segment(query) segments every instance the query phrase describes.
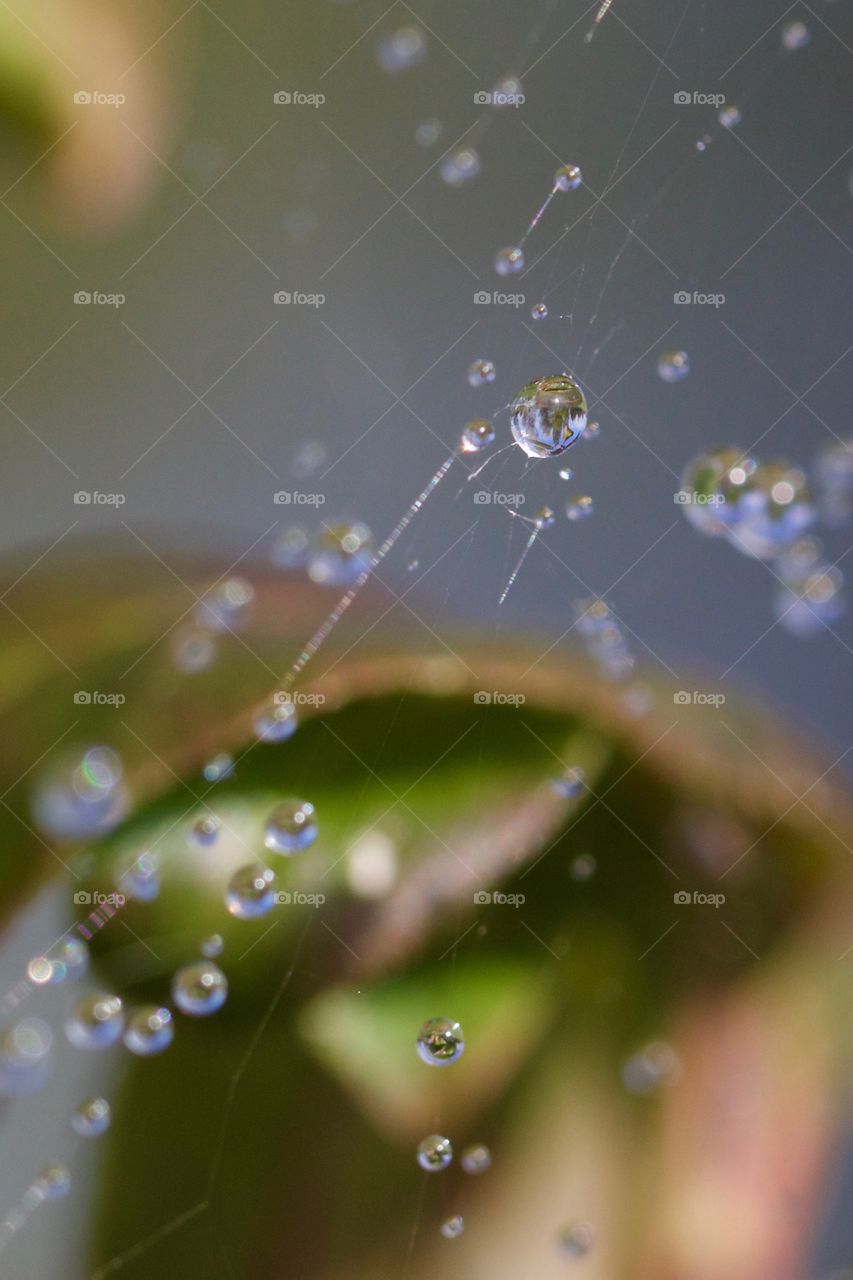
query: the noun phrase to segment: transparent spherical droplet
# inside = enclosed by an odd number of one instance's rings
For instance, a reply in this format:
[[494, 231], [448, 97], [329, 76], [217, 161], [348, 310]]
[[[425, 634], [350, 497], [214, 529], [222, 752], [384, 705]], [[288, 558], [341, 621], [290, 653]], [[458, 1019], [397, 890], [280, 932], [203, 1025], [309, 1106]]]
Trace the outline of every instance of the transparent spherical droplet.
[[67, 1196], [71, 1188], [71, 1175], [69, 1171], [64, 1165], [57, 1163], [51, 1163], [43, 1168], [36, 1177], [33, 1187], [44, 1200], [58, 1200]]
[[484, 359], [479, 359], [472, 362], [467, 371], [467, 380], [470, 386], [478, 388], [489, 385], [495, 381], [496, 375], [496, 367], [492, 361]]
[[594, 514], [594, 508], [593, 499], [588, 495], [577, 495], [570, 498], [567, 502], [565, 508], [567, 518], [571, 521], [575, 522], [587, 519]]
[[600, 423], [596, 421], [589, 421], [586, 426], [582, 434], [582, 439], [588, 442], [599, 440], [601, 433]]
[[125, 1015], [121, 998], [111, 994], [96, 992], [83, 997], [74, 1004], [64, 1024], [65, 1033], [71, 1044], [80, 1049], [89, 1050], [100, 1050], [113, 1045], [120, 1037], [124, 1028]]
[[497, 108], [522, 105], [524, 96], [522, 83], [518, 77], [512, 74], [507, 74], [499, 79], [492, 90], [490, 96], [490, 104]]
[[775, 565], [778, 576], [788, 582], [802, 581], [818, 565], [823, 554], [823, 547], [819, 540], [812, 536], [805, 536], [795, 540], [776, 560]]
[[153, 852], [146, 851], [135, 858], [117, 878], [116, 883], [118, 891], [128, 898], [140, 902], [154, 901], [160, 893], [159, 860]]
[[794, 580], [779, 588], [774, 603], [775, 614], [781, 626], [795, 636], [803, 638], [819, 635], [841, 617], [846, 607], [843, 573], [837, 567], [819, 566], [801, 579]]
[[758, 464], [743, 491], [735, 509], [722, 513], [731, 542], [740, 551], [763, 559], [776, 557], [789, 546], [814, 522], [817, 513], [803, 473], [799, 469], [784, 461]]
[[695, 142], [695, 146], [696, 150], [701, 153], [706, 152], [712, 143], [711, 135], [706, 134]]
[[189, 675], [198, 674], [211, 668], [217, 656], [217, 642], [209, 630], [197, 625], [178, 627], [170, 638], [170, 652], [173, 665], [181, 672]]
[[228, 982], [223, 972], [215, 965], [207, 961], [202, 961], [185, 966], [178, 970], [173, 977], [172, 988], [173, 1000], [180, 1011], [189, 1016], [198, 1017], [209, 1016], [216, 1012], [224, 1005], [228, 991]]
[[523, 270], [525, 263], [525, 256], [522, 248], [517, 246], [509, 246], [500, 250], [495, 257], [494, 266], [496, 273], [502, 276], [506, 276], [517, 273]]
[[281, 743], [291, 738], [298, 728], [298, 719], [295, 706], [292, 701], [282, 695], [274, 695], [272, 699], [256, 717], [253, 725], [255, 733], [260, 740], [269, 743]]
[[30, 961], [27, 967], [27, 975], [31, 982], [38, 986], [49, 984], [53, 976], [53, 967], [49, 959], [45, 956], [37, 956]]
[[442, 1236], [447, 1239], [453, 1239], [458, 1237], [464, 1233], [464, 1218], [460, 1215], [454, 1215], [443, 1222], [440, 1228]]
[[475, 419], [467, 423], [463, 429], [460, 444], [460, 450], [464, 453], [476, 453], [494, 443], [495, 437], [495, 430], [492, 422], [485, 419]]
[[687, 519], [702, 533], [712, 536], [718, 536], [726, 533], [727, 528], [738, 523], [750, 502], [758, 463], [735, 446], [714, 449], [693, 459], [684, 470], [681, 480], [682, 487], [675, 496]]
[[420, 1142], [417, 1149], [417, 1160], [421, 1168], [431, 1172], [444, 1170], [449, 1166], [453, 1159], [452, 1144], [448, 1138], [438, 1135], [430, 1135]]
[[573, 164], [569, 164], [559, 167], [554, 176], [554, 185], [557, 190], [563, 192], [571, 191], [577, 189], [582, 183], [582, 173], [579, 166]]
[[407, 567], [407, 571], [411, 573], [416, 571], [419, 567], [419, 562], [417, 559], [413, 559], [408, 563]]
[[585, 1256], [594, 1245], [594, 1233], [592, 1227], [587, 1223], [580, 1222], [567, 1225], [558, 1233], [557, 1242], [558, 1251], [563, 1255], [572, 1258], [579, 1258]]
[[102, 1097], [94, 1097], [82, 1101], [76, 1108], [71, 1117], [71, 1125], [74, 1131], [81, 1137], [91, 1138], [99, 1136], [108, 1130], [111, 1122], [111, 1109], [108, 1101]]
[[200, 817], [193, 822], [190, 832], [190, 842], [199, 847], [208, 847], [216, 842], [221, 832], [221, 821], [214, 815], [209, 813]]
[[55, 985], [77, 981], [87, 973], [89, 962], [89, 953], [86, 944], [76, 937], [68, 937], [61, 940], [47, 955], [47, 960], [50, 965], [50, 984]]
[[547, 305], [543, 302], [538, 302], [531, 307], [531, 318], [536, 321], [547, 319], [549, 314]]
[[677, 1079], [681, 1070], [680, 1058], [672, 1046], [660, 1041], [655, 1041], [646, 1045], [627, 1059], [622, 1068], [622, 1079], [626, 1089], [633, 1094], [641, 1096], [651, 1093]]
[[233, 757], [226, 751], [218, 754], [206, 763], [203, 768], [202, 773], [205, 780], [210, 783], [215, 783], [226, 780], [233, 775], [235, 764]]
[[546, 530], [554, 525], [556, 519], [554, 511], [549, 506], [543, 506], [537, 510], [533, 518], [536, 528], [540, 531]]
[[310, 543], [309, 537], [305, 530], [297, 526], [291, 526], [280, 531], [273, 540], [268, 553], [270, 561], [278, 568], [289, 570], [301, 568], [305, 565]]
[[202, 955], [208, 959], [214, 959], [223, 953], [224, 947], [224, 940], [221, 934], [212, 934], [202, 940], [199, 948]]
[[415, 136], [418, 146], [427, 147], [434, 145], [438, 140], [442, 133], [442, 125], [440, 121], [434, 118], [420, 122], [416, 129]]
[[676, 383], [682, 381], [689, 375], [690, 370], [689, 357], [685, 351], [666, 351], [659, 358], [657, 368], [659, 378], [668, 383]]
[[174, 1025], [171, 1011], [167, 1008], [151, 1005], [141, 1007], [132, 1013], [128, 1021], [124, 1037], [124, 1045], [137, 1056], [152, 1056], [165, 1050], [171, 1044], [174, 1037]]
[[464, 1051], [464, 1035], [460, 1024], [452, 1019], [444, 1017], [430, 1018], [421, 1028], [416, 1039], [417, 1051], [422, 1061], [429, 1065], [442, 1067], [458, 1061]]
[[41, 832], [51, 838], [62, 840], [83, 840], [92, 839], [111, 831], [128, 812], [129, 798], [123, 782], [123, 765], [116, 752], [107, 746], [92, 746], [71, 757], [65, 758], [44, 775], [35, 788], [32, 799], [33, 817]]
[[293, 854], [310, 846], [316, 839], [318, 832], [315, 808], [310, 802], [297, 799], [289, 799], [277, 805], [267, 820], [265, 831], [265, 845], [268, 850], [281, 854]]
[[195, 610], [195, 615], [198, 625], [213, 632], [236, 631], [247, 623], [254, 595], [254, 588], [248, 580], [240, 577], [231, 577], [218, 584], [204, 597]]
[[576, 766], [568, 768], [558, 777], [553, 780], [551, 784], [552, 790], [557, 794], [565, 798], [576, 798], [584, 794], [585, 788], [585, 771], [581, 768]]
[[726, 104], [719, 109], [718, 116], [719, 123], [726, 128], [732, 128], [738, 125], [742, 122], [742, 114], [739, 108], [733, 104]]
[[594, 875], [597, 868], [596, 858], [590, 854], [582, 854], [571, 861], [570, 868], [570, 875], [575, 881], [583, 883], [591, 879]]
[[578, 384], [566, 373], [536, 379], [522, 388], [511, 405], [511, 429], [515, 441], [528, 456], [540, 458], [558, 456], [579, 439], [587, 423], [587, 401]]
[[37, 1018], [24, 1018], [7, 1030], [0, 1041], [0, 1097], [25, 1096], [39, 1090], [48, 1079], [53, 1041], [53, 1034], [47, 1023]]
[[811, 32], [804, 22], [797, 20], [785, 24], [782, 31], [782, 43], [784, 48], [789, 51], [796, 51], [808, 45], [811, 39]]
[[565, 481], [570, 481], [574, 479], [575, 473], [570, 467], [562, 467], [559, 472], [559, 478]]
[[267, 914], [275, 904], [275, 874], [261, 863], [253, 863], [237, 869], [229, 882], [225, 897], [225, 904], [230, 914], [238, 919], [253, 919]]
[[476, 1144], [464, 1149], [461, 1158], [461, 1165], [464, 1172], [469, 1175], [475, 1176], [484, 1173], [491, 1167], [492, 1157], [489, 1148], [483, 1144]]
[[377, 62], [382, 69], [393, 74], [413, 68], [425, 60], [428, 52], [428, 42], [423, 29], [413, 25], [405, 25], [380, 40], [376, 49]]
[[440, 166], [440, 174], [443, 181], [451, 187], [459, 187], [477, 177], [481, 167], [479, 154], [474, 147], [464, 146], [454, 150], [443, 159]]
[[350, 585], [364, 572], [369, 569], [375, 550], [373, 535], [367, 526], [360, 522], [341, 522], [325, 527], [312, 541], [307, 564], [309, 577], [316, 583], [328, 586], [341, 587]]

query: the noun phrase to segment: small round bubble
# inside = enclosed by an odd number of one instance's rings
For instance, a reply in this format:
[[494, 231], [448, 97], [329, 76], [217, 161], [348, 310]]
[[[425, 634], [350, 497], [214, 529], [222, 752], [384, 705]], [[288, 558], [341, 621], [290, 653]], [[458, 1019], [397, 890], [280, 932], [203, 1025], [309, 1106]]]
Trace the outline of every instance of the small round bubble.
[[492, 1160], [491, 1153], [488, 1147], [482, 1144], [475, 1144], [463, 1151], [461, 1158], [461, 1165], [464, 1172], [469, 1175], [476, 1176], [486, 1172], [491, 1166]]
[[240, 629], [247, 622], [254, 596], [254, 588], [248, 580], [234, 576], [218, 584], [204, 597], [195, 610], [195, 614], [198, 625], [213, 632], [234, 631]]
[[563, 1255], [572, 1258], [579, 1258], [585, 1256], [594, 1245], [594, 1235], [592, 1227], [587, 1223], [580, 1222], [567, 1225], [558, 1233], [557, 1242], [558, 1251]]
[[318, 827], [315, 809], [311, 802], [298, 799], [289, 799], [277, 805], [270, 815], [266, 822], [264, 843], [267, 849], [278, 854], [292, 854], [308, 848], [317, 839]]
[[464, 1218], [460, 1215], [454, 1215], [443, 1222], [440, 1228], [441, 1234], [445, 1239], [455, 1239], [464, 1233]]
[[441, 178], [448, 185], [452, 187], [459, 187], [477, 177], [480, 171], [480, 157], [475, 148], [464, 146], [453, 151], [444, 158], [440, 167]]
[[108, 1101], [102, 1097], [94, 1097], [82, 1101], [75, 1109], [71, 1118], [71, 1128], [81, 1137], [92, 1138], [100, 1136], [108, 1130], [111, 1122], [111, 1109]]
[[124, 1010], [120, 996], [104, 993], [93, 993], [82, 998], [75, 1003], [64, 1024], [66, 1036], [72, 1045], [83, 1050], [100, 1050], [113, 1045], [120, 1037], [124, 1028]]
[[231, 877], [225, 895], [225, 904], [231, 916], [243, 920], [254, 919], [267, 914], [275, 904], [275, 874], [269, 869], [258, 862], [237, 869]]
[[132, 860], [116, 880], [117, 890], [127, 898], [141, 902], [154, 901], [160, 893], [159, 864], [156, 854], [146, 851]]
[[475, 419], [467, 423], [463, 429], [460, 444], [460, 450], [464, 453], [474, 453], [478, 452], [494, 443], [495, 437], [495, 430], [492, 422], [485, 419]]
[[682, 381], [689, 375], [690, 370], [689, 357], [685, 351], [666, 351], [659, 358], [657, 368], [659, 377], [665, 382], [672, 384]]
[[527, 456], [539, 458], [558, 456], [580, 438], [587, 424], [587, 401], [578, 384], [567, 373], [537, 379], [521, 388], [511, 407], [511, 431], [516, 442]]
[[228, 752], [223, 752], [216, 755], [205, 764], [202, 771], [205, 781], [213, 784], [227, 779], [233, 775], [235, 764], [233, 757]]
[[34, 1189], [44, 1200], [58, 1200], [67, 1196], [71, 1188], [71, 1175], [69, 1171], [63, 1164], [53, 1163], [44, 1167], [37, 1176], [34, 1183]]
[[442, 123], [433, 117], [419, 123], [416, 129], [415, 135], [416, 141], [421, 147], [428, 147], [434, 145], [438, 140], [442, 133]]
[[782, 31], [782, 43], [784, 48], [789, 51], [796, 51], [808, 45], [811, 39], [811, 32], [804, 22], [797, 20], [785, 24]]
[[174, 1037], [174, 1027], [172, 1015], [169, 1009], [152, 1005], [139, 1008], [129, 1018], [124, 1037], [124, 1043], [128, 1050], [138, 1056], [152, 1056], [164, 1051], [171, 1044]]
[[471, 364], [467, 371], [467, 380], [470, 386], [478, 388], [489, 385], [495, 381], [496, 375], [496, 367], [492, 361], [485, 359], [478, 359]]
[[547, 305], [543, 302], [538, 302], [531, 307], [531, 318], [536, 321], [547, 319], [549, 314]]
[[215, 1013], [224, 1005], [228, 991], [228, 983], [224, 974], [215, 964], [205, 961], [184, 966], [175, 973], [172, 984], [172, 994], [174, 1002], [180, 1011], [188, 1016], [199, 1017], [208, 1016]]
[[203, 627], [194, 625], [177, 628], [170, 639], [170, 653], [173, 665], [183, 674], [194, 675], [209, 670], [217, 656], [217, 642], [213, 635]]
[[208, 847], [216, 842], [219, 837], [221, 829], [221, 824], [218, 818], [212, 814], [205, 814], [194, 821], [190, 833], [190, 843], [200, 847]]
[[464, 1051], [464, 1035], [460, 1024], [452, 1019], [444, 1017], [430, 1018], [421, 1028], [416, 1039], [417, 1051], [422, 1061], [429, 1065], [442, 1067], [458, 1061]]
[[739, 108], [733, 104], [726, 104], [719, 109], [718, 116], [719, 123], [726, 128], [732, 128], [738, 125], [742, 122], [742, 114]]
[[376, 51], [377, 62], [382, 69], [392, 74], [411, 69], [424, 61], [428, 52], [428, 45], [425, 33], [421, 28], [413, 25], [404, 25], [379, 41]]
[[601, 432], [600, 422], [595, 421], [589, 421], [582, 434], [582, 440], [589, 442], [596, 441], [600, 438]]
[[203, 939], [200, 945], [200, 951], [203, 956], [208, 959], [214, 959], [221, 955], [224, 949], [224, 939], [220, 933], [209, 935]]
[[280, 695], [276, 695], [255, 718], [253, 727], [256, 734], [261, 741], [269, 743], [281, 743], [291, 738], [296, 731], [298, 724], [298, 718], [294, 704]]
[[449, 1139], [440, 1135], [429, 1135], [419, 1144], [417, 1150], [417, 1162], [425, 1171], [436, 1172], [446, 1169], [452, 1161], [453, 1156], [452, 1145]]
[[53, 1034], [47, 1023], [37, 1018], [24, 1018], [7, 1030], [0, 1041], [0, 1098], [22, 1096], [36, 1092], [46, 1081], [49, 1075], [53, 1038]]
[[567, 501], [565, 509], [567, 518], [574, 523], [580, 521], [590, 518], [594, 513], [593, 499], [588, 495], [578, 495], [572, 497]]
[[286, 570], [300, 569], [305, 565], [310, 543], [309, 537], [305, 530], [298, 526], [291, 526], [280, 531], [276, 536], [269, 549], [269, 558], [272, 564], [281, 569]]
[[322, 529], [312, 542], [307, 561], [308, 574], [312, 581], [323, 586], [343, 587], [351, 585], [364, 572], [369, 569], [375, 549], [373, 535], [366, 525], [358, 521], [340, 522]]
[[554, 176], [554, 187], [561, 192], [568, 192], [577, 189], [582, 183], [582, 172], [578, 165], [569, 164], [560, 167], [556, 172]]
[[517, 246], [509, 246], [500, 250], [495, 257], [494, 267], [497, 274], [505, 277], [523, 270], [525, 263], [525, 256], [523, 250]]

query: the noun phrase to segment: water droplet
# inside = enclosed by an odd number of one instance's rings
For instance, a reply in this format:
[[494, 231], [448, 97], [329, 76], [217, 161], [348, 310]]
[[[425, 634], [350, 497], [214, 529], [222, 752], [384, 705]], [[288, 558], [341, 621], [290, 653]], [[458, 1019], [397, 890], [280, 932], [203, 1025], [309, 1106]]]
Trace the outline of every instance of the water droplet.
[[124, 1045], [137, 1056], [152, 1056], [165, 1050], [171, 1044], [174, 1037], [174, 1026], [171, 1011], [164, 1007], [151, 1005], [140, 1007], [130, 1016], [124, 1036]]
[[478, 152], [472, 147], [464, 146], [453, 151], [444, 158], [440, 166], [440, 172], [442, 180], [451, 187], [458, 187], [476, 178], [480, 171], [480, 158]]
[[674, 383], [684, 380], [689, 374], [690, 370], [689, 357], [685, 351], [666, 351], [659, 358], [657, 368], [659, 378], [668, 383]]
[[459, 1237], [464, 1231], [464, 1218], [460, 1215], [454, 1215], [443, 1222], [440, 1229], [442, 1236], [447, 1239], [453, 1239]]
[[580, 1222], [570, 1224], [560, 1231], [557, 1238], [557, 1245], [559, 1253], [572, 1258], [579, 1258], [585, 1256], [593, 1246], [594, 1240], [593, 1228], [587, 1223]]
[[550, 528], [554, 525], [556, 517], [552, 509], [546, 505], [537, 510], [533, 518], [536, 529], [540, 531]]
[[587, 423], [587, 401], [578, 384], [567, 373], [536, 379], [522, 388], [511, 406], [511, 429], [515, 441], [528, 456], [540, 458], [559, 455], [579, 439]]
[[434, 1017], [425, 1022], [418, 1034], [416, 1044], [418, 1053], [422, 1061], [430, 1065], [443, 1067], [455, 1062], [461, 1057], [464, 1050], [464, 1035], [460, 1024], [452, 1019], [443, 1017]]
[[718, 115], [719, 123], [726, 128], [732, 128], [738, 125], [742, 122], [742, 114], [739, 108], [733, 104], [726, 104], [720, 108]]
[[38, 1090], [46, 1081], [49, 1073], [53, 1034], [47, 1023], [37, 1018], [25, 1018], [12, 1026], [4, 1035], [0, 1044], [0, 1097], [24, 1096]]
[[588, 495], [578, 495], [572, 497], [567, 501], [565, 509], [567, 518], [571, 521], [575, 522], [590, 518], [594, 513], [593, 499]]
[[725, 508], [721, 514], [732, 544], [740, 551], [763, 559], [775, 557], [794, 542], [816, 517], [816, 512], [802, 472], [786, 461], [758, 464], [748, 482], [742, 487], [740, 499], [734, 508]]
[[392, 74], [411, 69], [424, 61], [428, 52], [428, 44], [424, 31], [419, 27], [412, 25], [405, 25], [380, 40], [376, 49], [377, 62], [382, 69]]
[[238, 919], [253, 919], [268, 913], [275, 904], [275, 875], [270, 869], [257, 862], [240, 868], [234, 873], [229, 883], [225, 896], [225, 904], [230, 914]]
[[483, 1144], [476, 1144], [466, 1148], [461, 1157], [461, 1164], [463, 1171], [467, 1174], [474, 1176], [484, 1173], [491, 1167], [492, 1157], [489, 1148]]
[[575, 858], [570, 865], [570, 874], [573, 879], [579, 882], [585, 882], [592, 878], [597, 868], [596, 858], [590, 854], [582, 854]]
[[38, 986], [44, 985], [50, 982], [53, 976], [53, 966], [50, 961], [46, 956], [37, 956], [30, 961], [27, 967], [27, 975], [31, 982]]
[[559, 478], [565, 481], [570, 481], [574, 479], [575, 473], [570, 467], [563, 467], [559, 472]]
[[128, 807], [128, 796], [123, 783], [123, 765], [116, 752], [105, 746], [91, 746], [73, 757], [61, 761], [43, 777], [33, 793], [32, 806], [34, 821], [44, 835], [61, 840], [88, 840], [111, 831], [126, 814]]
[[535, 321], [543, 320], [547, 318], [549, 313], [547, 305], [543, 302], [538, 302], [531, 307], [531, 318]]
[[207, 847], [215, 843], [219, 836], [221, 829], [221, 822], [215, 815], [208, 813], [199, 818], [193, 823], [190, 833], [190, 843], [200, 847]]
[[160, 893], [159, 868], [159, 860], [155, 854], [147, 851], [135, 858], [117, 879], [116, 884], [117, 890], [128, 898], [141, 902], [149, 902], [155, 900]]
[[413, 559], [408, 563], [407, 567], [407, 571], [411, 573], [416, 571], [419, 566], [419, 562], [417, 559]]
[[453, 1159], [452, 1144], [448, 1138], [438, 1135], [430, 1135], [421, 1142], [417, 1149], [417, 1160], [422, 1169], [433, 1172], [444, 1170], [449, 1166]]
[[197, 1017], [208, 1016], [216, 1012], [224, 1005], [228, 991], [228, 984], [224, 973], [215, 965], [209, 962], [203, 961], [185, 966], [175, 973], [172, 984], [172, 993], [173, 999], [179, 1010], [186, 1015]]
[[254, 587], [245, 578], [231, 577], [213, 587], [198, 605], [195, 611], [196, 620], [199, 626], [213, 632], [232, 631], [238, 630], [247, 622], [254, 595]]
[[212, 666], [217, 656], [217, 642], [208, 630], [196, 625], [191, 625], [177, 628], [170, 639], [170, 653], [173, 664], [181, 672], [189, 675], [198, 674], [207, 670]]
[[227, 751], [218, 754], [205, 764], [202, 771], [204, 779], [208, 782], [213, 784], [230, 778], [234, 771], [235, 763], [233, 758]]
[[508, 106], [521, 106], [524, 100], [522, 83], [518, 77], [510, 73], [500, 78], [491, 92], [491, 105], [497, 108]]
[[652, 1093], [660, 1087], [677, 1079], [681, 1069], [680, 1057], [671, 1046], [663, 1042], [656, 1041], [646, 1045], [627, 1059], [622, 1068], [622, 1080], [627, 1090], [633, 1094], [641, 1096]]
[[525, 263], [525, 256], [523, 250], [517, 246], [509, 246], [500, 250], [495, 257], [494, 266], [496, 273], [502, 276], [506, 276], [517, 273], [523, 270]]
[[415, 135], [418, 146], [427, 147], [434, 145], [438, 140], [442, 133], [442, 123], [433, 117], [420, 123], [417, 127]]
[[80, 1049], [89, 1050], [99, 1050], [113, 1045], [121, 1036], [124, 1026], [125, 1014], [120, 996], [97, 992], [82, 997], [75, 1003], [64, 1024], [65, 1033], [71, 1044]]
[[484, 419], [475, 419], [467, 423], [463, 429], [460, 444], [460, 450], [464, 453], [475, 453], [493, 444], [495, 439], [495, 430], [491, 421]]
[[496, 377], [496, 367], [492, 361], [484, 359], [477, 359], [467, 369], [467, 380], [470, 386], [477, 388], [492, 384]]
[[601, 432], [600, 423], [596, 421], [589, 421], [582, 434], [582, 438], [586, 441], [595, 441], [599, 439]]
[[307, 564], [308, 574], [312, 581], [325, 586], [344, 587], [350, 585], [370, 566], [375, 550], [373, 535], [365, 524], [358, 522], [341, 522], [325, 527], [312, 541]]
[[554, 176], [554, 186], [558, 191], [565, 192], [571, 191], [577, 189], [582, 183], [582, 172], [578, 165], [570, 164], [558, 168]]
[[837, 567], [820, 566], [801, 579], [792, 581], [778, 589], [775, 601], [775, 612], [781, 626], [795, 636], [805, 638], [817, 635], [841, 617], [846, 607], [843, 574]]
[[267, 820], [265, 831], [265, 845], [268, 850], [281, 854], [292, 854], [308, 847], [316, 840], [318, 828], [314, 806], [310, 802], [296, 799], [289, 799], [277, 805]]
[[206, 958], [213, 959], [221, 955], [224, 949], [224, 940], [221, 934], [212, 934], [201, 941], [200, 948], [201, 954]]
[[295, 705], [286, 696], [279, 693], [275, 695], [254, 721], [254, 730], [260, 740], [269, 743], [280, 743], [288, 740], [296, 732], [298, 721]]
[[782, 43], [784, 48], [789, 51], [795, 51], [805, 47], [811, 42], [811, 32], [803, 21], [792, 21], [784, 25], [782, 32]]
[[111, 1109], [107, 1100], [102, 1097], [94, 1097], [82, 1101], [76, 1108], [71, 1118], [71, 1125], [73, 1129], [79, 1136], [89, 1138], [100, 1136], [109, 1128], [111, 1121]]
[[309, 546], [309, 539], [305, 530], [297, 526], [291, 526], [279, 532], [271, 544], [269, 551], [269, 559], [276, 567], [287, 570], [302, 568], [305, 564]]
[[89, 953], [85, 943], [74, 936], [63, 939], [48, 953], [47, 958], [50, 965], [50, 984], [55, 985], [77, 981], [87, 972], [89, 964]]
[[34, 1183], [34, 1189], [46, 1200], [58, 1200], [67, 1196], [71, 1188], [71, 1174], [64, 1165], [57, 1163], [51, 1163], [43, 1168], [38, 1175]]

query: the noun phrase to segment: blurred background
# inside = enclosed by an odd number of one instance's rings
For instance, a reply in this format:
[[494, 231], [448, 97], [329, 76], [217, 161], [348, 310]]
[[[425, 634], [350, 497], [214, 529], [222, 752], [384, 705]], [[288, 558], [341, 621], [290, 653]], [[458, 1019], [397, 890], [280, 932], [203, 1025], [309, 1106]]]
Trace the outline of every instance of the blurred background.
[[[417, 580], [418, 613], [441, 635], [477, 628], [499, 638], [525, 631], [569, 653], [579, 649], [571, 607], [578, 598], [606, 596], [644, 667], [737, 701], [740, 690], [766, 695], [824, 742], [833, 761], [851, 745], [850, 615], [804, 639], [776, 622], [777, 574], [721, 540], [700, 537], [674, 500], [685, 464], [708, 447], [732, 445], [812, 471], [822, 452], [850, 437], [853, 15], [840, 0], [712, 6], [704, 0], [616, 0], [587, 44], [596, 9], [577, 0], [368, 2], [194, 0], [193, 4], [46, 0], [36, 9], [12, 0], [0, 17], [3, 88], [0, 403], [8, 464], [0, 522], [7, 610], [27, 632], [15, 593], [65, 564], [64, 594], [87, 582], [89, 554], [109, 547], [169, 584], [184, 557], [265, 565], [280, 533], [295, 523], [311, 534], [334, 517], [364, 520], [381, 541], [455, 445], [469, 418], [494, 418], [499, 448], [511, 443], [506, 405], [532, 376], [573, 369], [587, 392], [601, 437], [571, 451], [572, 481], [508, 448], [483, 473], [486, 492], [523, 495], [527, 514], [548, 502], [559, 518], [533, 549], [504, 605], [497, 601], [527, 535], [499, 501], [475, 502], [479, 486], [451, 473], [382, 571], [398, 592]], [[495, 252], [520, 240], [566, 162], [582, 166], [583, 186], [556, 196], [525, 242], [526, 268], [507, 278], [494, 273]], [[18, 1254], [10, 1278], [50, 1274], [56, 1244], [47, 1228]], [[477, 99], [509, 75], [520, 78], [523, 103], [499, 108]], [[841, 562], [851, 546], [849, 527], [819, 528], [827, 563]], [[688, 352], [691, 374], [673, 385], [657, 374], [665, 350]], [[4, 962], [15, 972], [37, 922], [28, 917], [8, 941]], [[81, 1087], [74, 1078], [37, 1120], [46, 1133]], [[593, 497], [594, 518], [570, 523], [563, 504], [576, 493]], [[463, 182], [451, 167], [456, 151], [475, 148], [480, 172]], [[465, 372], [477, 358], [495, 362], [496, 381], [474, 389]], [[739, 107], [737, 127], [720, 124], [720, 105]], [[828, 1259], [837, 1260], [840, 1225], [828, 1230]], [[534, 321], [530, 307], [543, 300], [549, 317]]]

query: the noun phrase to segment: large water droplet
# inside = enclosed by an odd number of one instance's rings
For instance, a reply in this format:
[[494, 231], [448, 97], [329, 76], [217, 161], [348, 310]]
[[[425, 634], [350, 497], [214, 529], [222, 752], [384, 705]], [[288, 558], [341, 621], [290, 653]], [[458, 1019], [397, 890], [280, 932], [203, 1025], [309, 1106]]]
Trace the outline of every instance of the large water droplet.
[[206, 961], [186, 965], [175, 973], [172, 984], [172, 997], [180, 1011], [189, 1016], [199, 1017], [208, 1016], [218, 1011], [224, 1004], [227, 997], [228, 985], [225, 975], [217, 966]]
[[289, 799], [278, 804], [267, 820], [265, 831], [265, 847], [272, 852], [286, 855], [296, 853], [309, 847], [317, 839], [318, 827], [314, 806], [310, 802], [296, 799]]
[[444, 1017], [435, 1017], [425, 1021], [418, 1034], [416, 1044], [418, 1053], [422, 1061], [429, 1065], [446, 1066], [458, 1060], [464, 1051], [464, 1033], [459, 1023], [452, 1019]]

